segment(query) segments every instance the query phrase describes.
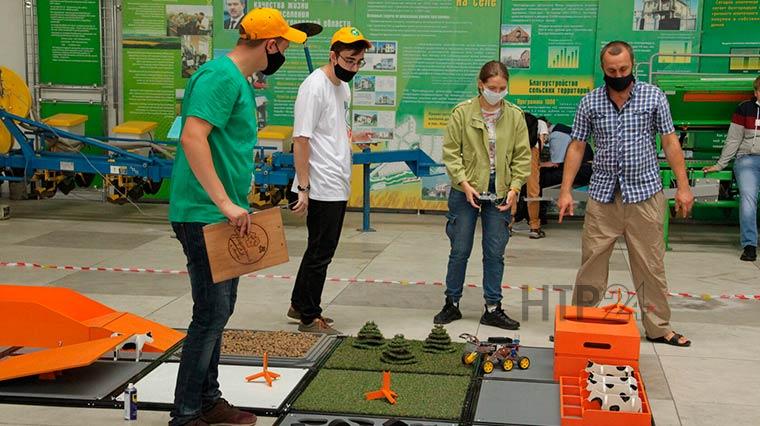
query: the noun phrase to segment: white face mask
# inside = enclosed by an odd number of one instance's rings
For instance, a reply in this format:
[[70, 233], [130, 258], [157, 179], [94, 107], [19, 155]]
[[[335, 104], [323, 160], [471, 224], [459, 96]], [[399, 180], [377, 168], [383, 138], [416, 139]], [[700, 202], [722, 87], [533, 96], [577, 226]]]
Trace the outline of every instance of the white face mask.
[[484, 87], [482, 91], [482, 94], [487, 103], [491, 105], [495, 105], [499, 104], [504, 97], [508, 94], [508, 88], [501, 92], [495, 92], [488, 89]]

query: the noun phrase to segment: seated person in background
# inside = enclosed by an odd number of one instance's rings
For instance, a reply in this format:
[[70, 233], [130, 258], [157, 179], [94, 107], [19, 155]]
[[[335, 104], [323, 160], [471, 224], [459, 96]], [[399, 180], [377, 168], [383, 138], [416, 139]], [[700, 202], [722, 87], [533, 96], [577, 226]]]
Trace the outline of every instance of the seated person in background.
[[[564, 170], [564, 161], [566, 152], [571, 140], [570, 136], [572, 129], [564, 124], [559, 123], [550, 127], [550, 132], [547, 144], [550, 152], [550, 161], [540, 163], [540, 187], [543, 188], [561, 184]], [[590, 144], [586, 144], [582, 163], [574, 181], [574, 186], [583, 186], [589, 184], [592, 171], [592, 163], [594, 155], [592, 150]]]

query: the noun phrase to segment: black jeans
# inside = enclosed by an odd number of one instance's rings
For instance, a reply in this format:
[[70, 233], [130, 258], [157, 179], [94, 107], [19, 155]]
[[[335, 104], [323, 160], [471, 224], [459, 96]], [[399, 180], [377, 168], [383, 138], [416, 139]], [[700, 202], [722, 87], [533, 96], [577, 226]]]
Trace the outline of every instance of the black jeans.
[[315, 319], [321, 316], [322, 310], [320, 304], [328, 266], [331, 262], [339, 242], [347, 205], [347, 201], [321, 201], [309, 199], [307, 221], [308, 237], [308, 243], [306, 251], [302, 259], [291, 297], [291, 304], [300, 312], [302, 323], [309, 324]]
[[218, 380], [218, 367], [223, 329], [233, 312], [237, 294], [238, 278], [215, 284], [212, 278], [204, 239], [202, 223], [171, 223], [187, 259], [187, 266], [192, 290], [193, 306], [192, 318], [182, 348], [181, 357], [175, 390], [174, 405], [170, 414], [172, 418], [171, 425], [180, 425], [190, 422], [213, 407], [221, 396]]

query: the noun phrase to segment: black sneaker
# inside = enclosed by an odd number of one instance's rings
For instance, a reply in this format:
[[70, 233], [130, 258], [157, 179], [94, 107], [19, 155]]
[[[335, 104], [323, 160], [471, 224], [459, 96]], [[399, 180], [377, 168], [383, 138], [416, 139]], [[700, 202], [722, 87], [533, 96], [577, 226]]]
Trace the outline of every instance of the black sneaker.
[[756, 247], [754, 246], [748, 245], [744, 247], [744, 250], [741, 256], [740, 255], [740, 260], [745, 261], [756, 261], [757, 256], [756, 253]]
[[454, 304], [452, 300], [447, 297], [444, 306], [440, 312], [434, 317], [434, 324], [447, 324], [451, 322], [462, 318], [462, 315], [458, 307]]
[[482, 324], [496, 327], [509, 330], [518, 330], [520, 326], [520, 323], [510, 318], [501, 307], [501, 303], [500, 302], [493, 312], [488, 311], [487, 307], [480, 320], [480, 324]]

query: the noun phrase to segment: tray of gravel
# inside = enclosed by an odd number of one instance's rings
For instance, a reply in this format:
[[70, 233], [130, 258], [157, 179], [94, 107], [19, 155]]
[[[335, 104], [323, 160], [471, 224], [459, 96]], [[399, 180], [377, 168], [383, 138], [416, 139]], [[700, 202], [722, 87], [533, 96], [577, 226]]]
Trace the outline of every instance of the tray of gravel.
[[226, 329], [223, 333], [220, 364], [261, 366], [263, 362], [263, 353], [267, 351], [269, 364], [273, 366], [307, 368], [313, 366], [320, 358], [331, 350], [338, 341], [336, 337], [319, 334], [282, 331], [272, 331], [237, 329]]
[[325, 413], [340, 413], [449, 420], [456, 420], [460, 418], [470, 383], [470, 377], [403, 373], [392, 373], [391, 382], [391, 389], [399, 394], [397, 403], [393, 405], [383, 400], [366, 401], [363, 394], [379, 389], [382, 383], [382, 373], [371, 371], [355, 371], [322, 369], [293, 404], [295, 410]]
[[324, 368], [347, 370], [384, 371], [435, 374], [463, 376], [472, 376], [473, 368], [462, 363], [461, 359], [464, 348], [464, 343], [453, 343], [455, 350], [449, 353], [439, 354], [428, 353], [423, 351], [423, 341], [409, 340], [410, 351], [418, 362], [411, 364], [389, 364], [380, 360], [387, 347], [368, 349], [360, 349], [353, 347], [354, 337], [346, 337], [339, 345], [325, 363]]

